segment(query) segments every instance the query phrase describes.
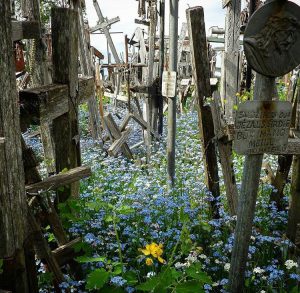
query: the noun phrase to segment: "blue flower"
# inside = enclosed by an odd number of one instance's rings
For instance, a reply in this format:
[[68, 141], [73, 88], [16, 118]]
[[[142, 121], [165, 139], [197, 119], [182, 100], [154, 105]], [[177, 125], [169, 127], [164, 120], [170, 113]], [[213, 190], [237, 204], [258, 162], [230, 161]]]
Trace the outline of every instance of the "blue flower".
[[121, 287], [128, 282], [127, 281], [127, 280], [124, 279], [120, 276], [116, 276], [112, 278], [110, 279], [112, 280], [110, 280], [112, 284], [117, 285], [115, 286]]

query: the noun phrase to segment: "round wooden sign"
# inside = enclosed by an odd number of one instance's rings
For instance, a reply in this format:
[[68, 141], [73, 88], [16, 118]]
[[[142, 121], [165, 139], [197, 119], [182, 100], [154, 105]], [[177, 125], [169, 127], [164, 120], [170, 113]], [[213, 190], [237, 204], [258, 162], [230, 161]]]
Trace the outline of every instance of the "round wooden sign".
[[292, 70], [300, 64], [300, 6], [290, 1], [279, 0], [275, 0], [264, 5], [254, 13], [250, 19], [245, 31], [244, 38], [244, 49], [247, 60], [252, 68], [259, 73], [271, 77], [276, 77], [284, 75]]

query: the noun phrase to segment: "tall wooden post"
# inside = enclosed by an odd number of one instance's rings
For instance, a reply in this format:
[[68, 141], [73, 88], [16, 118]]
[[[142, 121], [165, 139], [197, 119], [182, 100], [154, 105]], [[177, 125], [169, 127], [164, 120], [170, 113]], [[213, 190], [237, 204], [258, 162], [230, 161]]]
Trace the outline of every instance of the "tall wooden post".
[[[226, 122], [233, 123], [234, 119], [234, 107], [237, 103], [236, 94], [239, 88], [239, 58], [240, 54], [239, 50], [240, 46], [240, 24], [241, 0], [232, 0], [228, 1], [223, 1], [227, 10], [226, 16], [225, 33], [225, 51], [223, 57], [222, 64], [221, 97], [225, 110], [225, 114]], [[232, 142], [226, 137], [218, 141], [218, 146], [222, 171], [223, 173], [230, 214], [235, 215], [236, 213], [238, 197], [238, 193], [233, 166], [232, 149]]]
[[300, 205], [300, 156], [294, 156], [293, 163], [292, 173], [291, 192], [291, 201], [289, 211], [288, 220], [287, 231], [287, 235], [290, 240], [295, 243], [297, 231], [299, 229], [298, 225], [300, 224], [300, 215], [299, 211]]
[[[53, 81], [56, 83], [68, 84], [69, 90], [69, 95], [66, 99], [69, 106], [69, 111], [53, 121], [53, 135], [55, 148], [56, 166], [56, 172], [58, 173], [66, 168], [69, 169], [79, 166], [81, 164], [80, 153], [80, 144], [78, 126], [78, 102], [77, 98], [78, 80], [78, 19], [78, 12], [70, 9], [62, 8], [52, 8], [52, 31], [53, 53]], [[64, 191], [58, 193], [58, 201], [63, 203], [70, 195], [77, 196], [79, 189], [79, 183], [77, 182], [72, 184], [70, 188], [65, 187]]]
[[21, 142], [21, 136], [19, 116], [19, 108], [17, 96], [12, 45], [11, 15], [10, 10], [10, 1], [0, 1], [0, 33], [1, 37], [0, 48], [0, 86], [1, 90], [0, 103], [0, 137], [3, 138], [0, 144], [0, 240], [0, 259], [4, 260], [3, 267], [4, 271], [0, 276], [0, 289], [13, 291], [19, 293], [28, 291], [26, 272], [24, 261], [24, 243], [26, 235], [27, 213], [24, 172], [22, 165]]
[[[175, 175], [175, 152], [176, 130], [176, 102], [177, 96], [173, 97], [174, 98], [169, 98], [168, 103], [168, 132], [167, 149], [168, 171], [168, 179], [172, 186], [174, 185]], [[177, 72], [177, 68], [178, 40], [178, 0], [170, 0], [170, 9], [169, 32], [169, 71], [173, 71]]]
[[[74, 3], [77, 7], [78, 14], [79, 18], [79, 46], [80, 60], [82, 72], [85, 76], [93, 76], [94, 74], [92, 67], [93, 67], [91, 59], [91, 53], [88, 47], [88, 41], [86, 35], [84, 24], [83, 13], [81, 5], [81, 0], [77, 2], [79, 3]], [[102, 136], [100, 115], [98, 109], [97, 103], [95, 95], [94, 95], [88, 99], [89, 119], [91, 127], [93, 137], [101, 146], [102, 142]]]
[[223, 100], [224, 98], [224, 103], [226, 119], [231, 123], [234, 119], [234, 107], [237, 103], [236, 93], [238, 92], [240, 79], [239, 76], [239, 61], [240, 51], [239, 53], [240, 44], [239, 40], [240, 36], [240, 24], [241, 4], [241, 0], [229, 0], [226, 7], [227, 8], [225, 30], [225, 50], [223, 58], [224, 60], [222, 76], [221, 89], [221, 95]]
[[[210, 73], [207, 49], [205, 26], [204, 17], [204, 12], [202, 7], [194, 7], [186, 10], [190, 43], [192, 62], [193, 74], [196, 87], [196, 93], [198, 100], [198, 117], [200, 134], [202, 142], [202, 149], [204, 161], [207, 188], [210, 190], [214, 198], [218, 197], [220, 195], [218, 170], [215, 144], [213, 143], [214, 133], [214, 128], [212, 114], [210, 105], [205, 104], [205, 98], [211, 97], [210, 77]], [[212, 213], [214, 217], [219, 216], [215, 205], [215, 201], [212, 201]]]
[[160, 94], [158, 98], [158, 132], [161, 136], [162, 135], [163, 131], [163, 96], [161, 95], [162, 83], [162, 75], [164, 70], [165, 54], [165, 0], [160, 0], [160, 9], [159, 13], [160, 17], [160, 47], [159, 68], [160, 88], [159, 92]]
[[[257, 155], [247, 155], [245, 160], [244, 167], [241, 190], [238, 203], [237, 220], [234, 237], [234, 244], [231, 259], [231, 264], [229, 276], [230, 288], [230, 293], [238, 293], [243, 292], [246, 266], [247, 259], [250, 240], [255, 209], [257, 195], [259, 184], [260, 175], [263, 157], [262, 153]], [[275, 78], [269, 78], [259, 74], [257, 74], [254, 90], [254, 100], [272, 100], [272, 93], [274, 93], [275, 82]]]

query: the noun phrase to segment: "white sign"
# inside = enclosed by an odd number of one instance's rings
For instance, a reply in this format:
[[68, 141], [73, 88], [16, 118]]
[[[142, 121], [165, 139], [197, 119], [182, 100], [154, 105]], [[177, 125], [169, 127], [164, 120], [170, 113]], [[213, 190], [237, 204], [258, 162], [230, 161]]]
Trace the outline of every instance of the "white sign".
[[180, 83], [181, 86], [188, 86], [190, 83], [190, 79], [182, 79]]
[[175, 71], [164, 71], [162, 77], [162, 95], [166, 97], [175, 97], [176, 95], [176, 83], [177, 75]]
[[234, 148], [237, 153], [242, 154], [280, 153], [286, 149], [288, 141], [289, 131], [291, 121], [292, 105], [290, 102], [276, 101], [247, 101], [247, 102], [240, 104], [237, 113], [236, 111]]

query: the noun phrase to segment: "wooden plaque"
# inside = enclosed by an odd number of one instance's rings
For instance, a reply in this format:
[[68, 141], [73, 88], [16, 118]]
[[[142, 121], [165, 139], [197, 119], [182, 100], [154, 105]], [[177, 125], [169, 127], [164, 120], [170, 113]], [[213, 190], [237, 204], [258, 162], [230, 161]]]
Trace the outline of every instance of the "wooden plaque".
[[276, 77], [281, 76], [289, 72], [300, 64], [300, 7], [295, 3], [288, 1], [273, 1], [266, 4], [256, 11], [250, 19], [245, 31], [244, 38], [244, 49], [247, 60], [253, 69], [259, 73], [271, 77]]
[[165, 71], [163, 72], [162, 81], [162, 95], [166, 97], [175, 97], [176, 95], [176, 81], [177, 75], [175, 71]]
[[292, 110], [292, 105], [290, 102], [268, 101], [247, 101], [247, 102], [240, 104], [236, 114], [235, 127], [234, 149], [239, 154], [245, 154], [280, 153], [286, 149], [288, 141]]

